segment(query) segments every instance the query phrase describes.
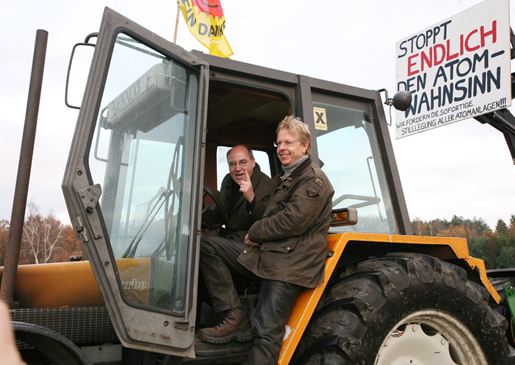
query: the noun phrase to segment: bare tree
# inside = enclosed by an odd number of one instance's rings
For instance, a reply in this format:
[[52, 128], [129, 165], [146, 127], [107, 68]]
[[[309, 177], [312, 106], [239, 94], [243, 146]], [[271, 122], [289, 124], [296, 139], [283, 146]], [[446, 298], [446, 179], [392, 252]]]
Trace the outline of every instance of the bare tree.
[[[51, 261], [55, 246], [62, 240], [63, 231], [65, 227], [53, 214], [49, 214], [43, 217], [40, 213], [38, 207], [33, 203], [29, 201], [28, 208], [29, 215], [24, 224], [22, 243], [22, 254], [21, 261], [27, 261], [33, 263], [45, 263]], [[26, 260], [22, 259], [24, 255]]]

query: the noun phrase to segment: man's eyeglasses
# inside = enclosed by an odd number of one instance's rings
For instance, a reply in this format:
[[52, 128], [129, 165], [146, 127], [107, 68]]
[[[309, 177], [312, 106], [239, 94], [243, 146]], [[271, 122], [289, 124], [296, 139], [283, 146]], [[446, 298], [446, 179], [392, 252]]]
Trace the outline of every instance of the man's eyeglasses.
[[279, 141], [273, 142], [274, 147], [276, 147], [276, 148], [282, 145], [283, 143], [286, 147], [290, 147], [293, 146], [296, 142], [297, 144], [298, 140], [293, 140], [289, 141]]
[[241, 160], [239, 161], [235, 161], [229, 162], [229, 169], [232, 170], [237, 168], [237, 166], [240, 166], [242, 168], [246, 168], [249, 162], [250, 161], [245, 160]]

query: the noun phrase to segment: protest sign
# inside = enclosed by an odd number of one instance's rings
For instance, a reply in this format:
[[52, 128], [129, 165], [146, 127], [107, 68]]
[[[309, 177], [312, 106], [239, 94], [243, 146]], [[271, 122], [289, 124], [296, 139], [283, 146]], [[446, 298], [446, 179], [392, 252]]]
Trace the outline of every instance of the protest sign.
[[511, 104], [511, 93], [509, 0], [488, 0], [434, 25], [399, 41], [396, 47], [397, 62], [396, 67], [397, 90], [408, 90], [413, 96], [411, 106], [404, 112], [398, 112], [396, 120], [396, 138], [400, 138], [507, 107]]

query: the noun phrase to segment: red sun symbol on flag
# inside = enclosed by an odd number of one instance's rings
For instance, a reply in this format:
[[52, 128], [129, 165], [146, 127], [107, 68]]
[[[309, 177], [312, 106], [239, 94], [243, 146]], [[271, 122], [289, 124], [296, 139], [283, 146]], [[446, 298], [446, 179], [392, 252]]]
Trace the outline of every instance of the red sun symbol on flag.
[[205, 13], [214, 17], [222, 18], [223, 16], [223, 11], [220, 2], [220, 0], [192, 0], [192, 3], [201, 11]]

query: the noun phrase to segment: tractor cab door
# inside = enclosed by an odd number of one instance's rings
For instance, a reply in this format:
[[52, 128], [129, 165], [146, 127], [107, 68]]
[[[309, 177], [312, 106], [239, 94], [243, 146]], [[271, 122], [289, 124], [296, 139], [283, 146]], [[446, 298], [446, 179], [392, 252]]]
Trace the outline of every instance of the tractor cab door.
[[118, 337], [126, 347], [183, 356], [194, 356], [193, 349], [195, 323], [199, 227], [203, 166], [208, 75], [208, 65], [200, 59], [116, 13], [106, 8], [102, 22], [64, 178], [63, 189], [72, 224], [85, 244], [86, 250]]

